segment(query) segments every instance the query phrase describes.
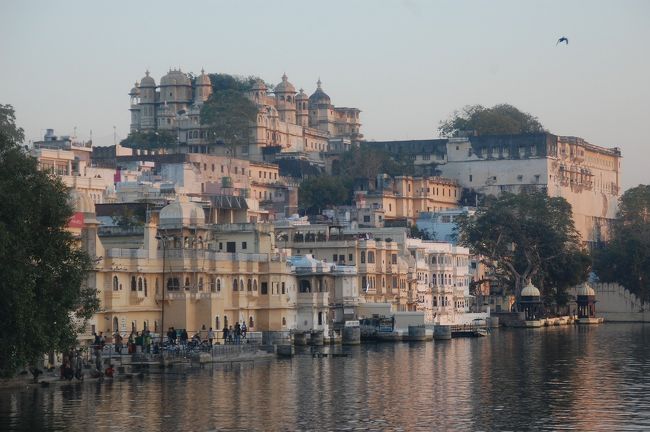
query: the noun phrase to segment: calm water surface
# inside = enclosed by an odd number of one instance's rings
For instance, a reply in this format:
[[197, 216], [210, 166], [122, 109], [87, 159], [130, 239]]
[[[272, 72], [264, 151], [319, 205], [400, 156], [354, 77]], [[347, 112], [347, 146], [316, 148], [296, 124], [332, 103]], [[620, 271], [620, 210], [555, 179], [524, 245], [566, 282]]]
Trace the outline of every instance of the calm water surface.
[[608, 324], [592, 327], [569, 327], [527, 330], [498, 330], [486, 338], [420, 343], [374, 344], [344, 349], [350, 357], [316, 359], [306, 355], [291, 359], [193, 370], [172, 375], [150, 375], [141, 380], [61, 385], [33, 390], [0, 391], [0, 430], [129, 431], [133, 430], [196, 431], [220, 430], [645, 430], [650, 429], [650, 327], [638, 324]]

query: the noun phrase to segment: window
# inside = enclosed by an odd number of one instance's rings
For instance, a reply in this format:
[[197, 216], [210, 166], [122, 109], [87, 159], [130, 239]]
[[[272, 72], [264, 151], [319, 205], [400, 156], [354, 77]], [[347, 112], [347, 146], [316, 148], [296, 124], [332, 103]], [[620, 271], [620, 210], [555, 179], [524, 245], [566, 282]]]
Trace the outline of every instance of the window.
[[190, 288], [190, 281], [189, 277], [186, 277], [185, 280], [185, 287], [184, 285], [185, 290], [189, 290]]
[[363, 251], [362, 250], [360, 258], [360, 261], [363, 265], [366, 261], [366, 253], [367, 252]]
[[337, 254], [333, 254], [333, 262], [336, 262], [337, 260], [338, 255]]
[[256, 292], [257, 292], [258, 288], [257, 280], [255, 278], [253, 281], [253, 291]]
[[282, 325], [285, 326], [286, 326], [286, 318], [284, 317], [282, 317]]
[[469, 175], [469, 181], [472, 182], [473, 178], [473, 176], [471, 175]]
[[242, 248], [243, 250], [247, 249], [247, 242], [242, 242]]
[[397, 264], [397, 254], [392, 254], [391, 257], [391, 264]]
[[138, 279], [138, 291], [143, 291], [143, 281], [141, 277], [139, 278]]
[[179, 279], [177, 278], [168, 278], [167, 283], [167, 290], [170, 291], [178, 291], [180, 287], [179, 286]]
[[285, 282], [282, 282], [281, 285], [281, 293], [284, 294], [286, 293], [285, 284]]
[[247, 281], [247, 291], [252, 291], [252, 281], [253, 280], [249, 279]]
[[368, 253], [368, 263], [375, 263], [375, 257], [374, 252], [370, 251]]
[[352, 263], [353, 259], [353, 254], [349, 254], [348, 257], [348, 261]]
[[199, 277], [198, 285], [198, 289], [199, 291], [203, 291], [203, 277]]
[[119, 281], [117, 276], [114, 276], [113, 279], [113, 291], [118, 291], [119, 289]]
[[233, 291], [238, 291], [238, 282], [236, 278], [233, 281]]
[[261, 287], [260, 285], [261, 290], [261, 294], [263, 295], [267, 295], [268, 293], [268, 283], [266, 282], [261, 282]]
[[318, 314], [318, 325], [322, 325], [323, 323], [323, 314], [324, 313], [320, 312]]
[[131, 291], [136, 291], [136, 277], [134, 276], [132, 276], [131, 281]]
[[226, 252], [231, 253], [235, 253], [236, 251], [236, 243], [234, 242], [227, 242], [226, 245]]
[[369, 223], [370, 221], [370, 217], [369, 215], [365, 215], [363, 216], [363, 220], [365, 223]]
[[216, 284], [216, 288], [217, 292], [220, 292], [221, 288], [221, 283], [220, 279], [217, 278]]

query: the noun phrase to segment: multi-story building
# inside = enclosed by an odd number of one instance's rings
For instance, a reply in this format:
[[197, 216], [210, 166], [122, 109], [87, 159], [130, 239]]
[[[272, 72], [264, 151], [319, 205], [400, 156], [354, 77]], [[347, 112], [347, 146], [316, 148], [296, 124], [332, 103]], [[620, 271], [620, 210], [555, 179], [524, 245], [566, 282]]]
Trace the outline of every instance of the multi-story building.
[[497, 195], [502, 192], [517, 192], [533, 189], [545, 190], [551, 196], [565, 198], [572, 207], [574, 223], [584, 242], [593, 245], [608, 238], [610, 226], [616, 216], [618, 198], [620, 193], [620, 163], [621, 153], [618, 148], [606, 148], [593, 145], [580, 138], [559, 136], [543, 132], [543, 134], [482, 136], [450, 139], [447, 145], [447, 162], [439, 168], [445, 176], [456, 179], [461, 186], [485, 194]]
[[[246, 96], [258, 106], [258, 113], [255, 123], [251, 125], [251, 134], [249, 142], [238, 146], [231, 155], [257, 161], [264, 161], [266, 150], [272, 155], [276, 153], [304, 154], [317, 159], [319, 154], [330, 150], [329, 140], [333, 139], [337, 144], [342, 138], [357, 141], [362, 138], [360, 130], [359, 108], [334, 107], [330, 98], [323, 90], [319, 79], [316, 91], [308, 97], [301, 88], [299, 93], [284, 74], [280, 83], [271, 92], [263, 81], [257, 81], [248, 92]], [[180, 152], [217, 154], [226, 155], [231, 149], [216, 144], [208, 135], [207, 129], [200, 121], [201, 108], [213, 92], [209, 76], [204, 72], [193, 78], [179, 69], [170, 71], [162, 77], [158, 86], [148, 72], [130, 91], [131, 131], [143, 131], [166, 130], [177, 136]]]
[[471, 300], [469, 289], [471, 278], [469, 271], [469, 249], [442, 242], [425, 241], [418, 239], [408, 239], [407, 247], [412, 259], [412, 266], [415, 272], [416, 280], [417, 303], [416, 310], [425, 312], [425, 323], [450, 324], [458, 321], [457, 315], [468, 312]]
[[397, 156], [406, 154], [420, 166], [427, 166], [427, 170], [455, 180], [460, 187], [483, 194], [497, 195], [503, 192], [517, 193], [524, 190], [539, 189], [544, 190], [551, 196], [565, 198], [572, 206], [574, 223], [586, 244], [593, 245], [607, 238], [610, 225], [615, 218], [620, 190], [620, 149], [595, 146], [578, 137], [558, 136], [548, 133], [535, 134], [476, 136], [436, 140], [374, 142], [367, 143]]
[[[421, 177], [399, 176], [392, 178], [386, 175], [379, 175], [376, 180], [372, 179], [359, 181], [355, 186], [355, 200], [358, 208], [363, 209], [383, 210], [383, 221], [385, 225], [401, 222], [406, 226], [414, 224], [420, 213], [443, 210], [457, 207], [461, 189], [455, 180], [439, 177]], [[367, 214], [369, 222], [372, 215]]]

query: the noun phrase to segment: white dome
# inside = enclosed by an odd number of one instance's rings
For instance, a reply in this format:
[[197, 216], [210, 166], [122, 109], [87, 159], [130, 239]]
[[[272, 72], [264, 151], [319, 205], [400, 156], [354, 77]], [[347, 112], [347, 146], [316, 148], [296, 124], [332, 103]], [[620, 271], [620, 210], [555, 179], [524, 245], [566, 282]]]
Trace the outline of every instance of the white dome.
[[151, 87], [155, 88], [156, 86], [155, 81], [150, 75], [148, 70], [147, 70], [145, 75], [142, 79], [140, 83], [140, 87], [143, 88]]
[[205, 214], [202, 206], [197, 203], [187, 201], [186, 199], [180, 199], [161, 209], [159, 217], [159, 224], [160, 228], [179, 228], [183, 226], [201, 226], [205, 224]]
[[595, 296], [595, 292], [593, 288], [591, 287], [585, 282], [577, 287], [576, 291], [576, 295], [579, 296]]
[[283, 74], [281, 83], [278, 84], [275, 88], [275, 93], [296, 93], [295, 87], [288, 81], [288, 77], [284, 74]]
[[527, 285], [522, 289], [521, 294], [522, 297], [540, 297], [540, 292], [538, 288], [534, 286], [531, 282], [528, 282], [528, 285]]
[[179, 69], [177, 70], [171, 70], [165, 75], [161, 78], [160, 85], [161, 87], [170, 86], [190, 86], [191, 82], [189, 76]]

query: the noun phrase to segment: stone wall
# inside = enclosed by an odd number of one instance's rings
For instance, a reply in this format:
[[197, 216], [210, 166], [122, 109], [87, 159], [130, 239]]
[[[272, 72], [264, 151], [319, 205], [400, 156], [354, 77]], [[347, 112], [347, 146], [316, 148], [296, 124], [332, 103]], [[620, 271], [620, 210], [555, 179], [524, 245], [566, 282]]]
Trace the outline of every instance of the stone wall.
[[596, 293], [596, 315], [604, 317], [606, 321], [615, 322], [650, 322], [650, 304], [644, 303], [622, 286], [616, 283], [598, 283], [591, 285]]

